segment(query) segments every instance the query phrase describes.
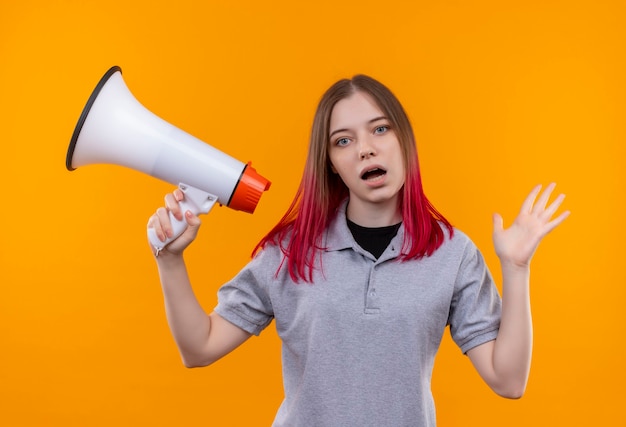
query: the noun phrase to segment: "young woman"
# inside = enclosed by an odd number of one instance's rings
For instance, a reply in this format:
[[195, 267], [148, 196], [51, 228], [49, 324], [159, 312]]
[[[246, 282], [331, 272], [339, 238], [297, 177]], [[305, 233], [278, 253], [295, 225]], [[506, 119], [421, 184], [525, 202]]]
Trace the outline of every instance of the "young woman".
[[162, 240], [171, 234], [168, 211], [189, 223], [187, 230], [156, 256], [169, 324], [186, 367], [210, 365], [274, 322], [283, 344], [284, 399], [273, 426], [435, 426], [435, 412], [430, 387], [433, 362], [445, 328], [449, 325], [452, 337], [490, 387], [501, 396], [518, 399], [525, 390], [531, 361], [532, 333], [529, 292], [529, 263], [541, 239], [567, 217], [568, 211], [553, 218], [564, 196], [560, 195], [548, 205], [554, 185], [550, 185], [540, 194], [540, 185], [532, 190], [513, 224], [504, 230], [501, 216], [494, 215], [493, 241], [502, 267], [503, 287], [501, 299], [481, 254], [467, 236], [455, 228], [431, 205], [423, 193], [413, 132], [401, 104], [385, 86], [371, 78], [361, 75], [335, 83], [322, 97], [314, 119], [307, 162], [298, 192], [286, 214], [259, 244], [251, 261], [238, 275], [219, 289], [217, 308], [207, 316], [194, 296], [183, 258], [184, 249], [195, 239], [200, 225], [199, 217], [178, 207], [184, 195], [178, 189], [165, 197], [165, 206], [158, 209], [148, 222]]

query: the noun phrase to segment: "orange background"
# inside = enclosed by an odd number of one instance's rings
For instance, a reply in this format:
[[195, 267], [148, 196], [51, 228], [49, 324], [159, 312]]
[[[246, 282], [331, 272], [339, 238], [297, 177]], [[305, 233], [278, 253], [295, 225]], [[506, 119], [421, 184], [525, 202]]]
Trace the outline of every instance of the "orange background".
[[173, 186], [119, 166], [87, 166], [70, 173], [64, 168], [67, 145], [81, 110], [99, 78], [111, 65], [121, 65], [128, 88], [146, 107], [168, 121], [242, 161], [252, 160], [256, 170], [273, 182], [253, 216], [219, 207], [205, 217], [200, 237], [188, 254], [190, 271], [198, 296], [208, 311], [214, 307], [217, 287], [244, 266], [255, 243], [279, 218], [290, 202], [301, 174], [313, 110], [323, 90], [338, 78], [366, 72], [387, 84], [403, 102], [415, 125], [426, 192], [440, 210], [479, 245], [498, 279], [499, 266], [491, 245], [491, 213], [499, 210], [510, 223], [527, 192], [537, 183], [557, 182], [573, 215], [543, 242], [533, 262], [532, 295], [535, 326], [534, 361], [526, 396], [518, 401], [503, 400], [489, 391], [446, 334], [435, 368], [433, 388], [440, 426], [624, 426], [625, 415], [624, 250], [626, 99], [626, 7], [622, 1], [376, 1], [364, 0], [299, 2], [289, 1], [20, 1], [0, 3], [0, 114], [3, 155], [0, 170], [2, 191], [0, 262], [0, 426], [214, 425], [219, 426], [269, 426], [281, 398], [280, 345], [272, 327], [211, 368], [185, 370], [167, 328], [156, 270], [144, 236], [147, 219]]

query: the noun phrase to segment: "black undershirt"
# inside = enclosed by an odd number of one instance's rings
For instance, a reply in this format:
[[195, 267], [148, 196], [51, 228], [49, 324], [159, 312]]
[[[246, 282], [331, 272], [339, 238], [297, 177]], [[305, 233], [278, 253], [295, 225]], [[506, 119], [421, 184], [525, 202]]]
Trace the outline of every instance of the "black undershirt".
[[364, 249], [371, 253], [377, 259], [380, 257], [396, 234], [400, 227], [401, 223], [389, 226], [369, 228], [361, 226], [347, 219], [347, 224], [356, 242]]

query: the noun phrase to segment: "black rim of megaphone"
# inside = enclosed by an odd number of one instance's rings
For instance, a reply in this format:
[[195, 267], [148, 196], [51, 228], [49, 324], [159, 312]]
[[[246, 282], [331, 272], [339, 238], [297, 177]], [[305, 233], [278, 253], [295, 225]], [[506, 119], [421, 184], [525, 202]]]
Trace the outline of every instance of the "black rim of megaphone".
[[79, 135], [92, 107], [100, 92], [111, 76], [117, 72], [121, 72], [121, 68], [118, 66], [112, 66], [100, 80], [87, 102], [75, 128], [71, 139], [66, 158], [66, 166], [67, 170], [72, 171], [76, 169], [72, 165], [72, 158]]

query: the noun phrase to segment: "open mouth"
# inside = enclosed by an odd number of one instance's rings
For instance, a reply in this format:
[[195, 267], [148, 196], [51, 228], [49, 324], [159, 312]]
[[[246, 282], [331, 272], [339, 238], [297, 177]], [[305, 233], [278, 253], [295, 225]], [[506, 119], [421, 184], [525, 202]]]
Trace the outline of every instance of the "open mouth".
[[366, 180], [374, 180], [386, 174], [386, 171], [380, 168], [377, 167], [366, 171], [361, 175], [361, 179]]

